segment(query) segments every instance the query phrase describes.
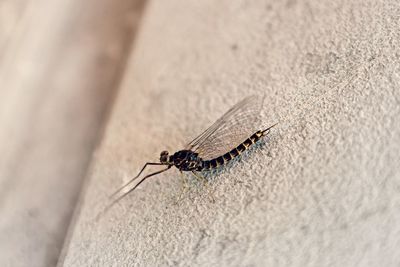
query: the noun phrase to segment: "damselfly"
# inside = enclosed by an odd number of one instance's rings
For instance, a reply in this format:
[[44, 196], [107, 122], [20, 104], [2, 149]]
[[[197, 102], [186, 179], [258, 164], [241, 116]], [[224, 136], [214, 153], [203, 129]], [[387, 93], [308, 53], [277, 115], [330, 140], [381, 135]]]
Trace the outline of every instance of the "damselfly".
[[259, 129], [257, 125], [264, 98], [256, 95], [252, 95], [243, 99], [230, 109], [212, 125], [197, 137], [185, 146], [185, 148], [171, 155], [166, 151], [162, 151], [160, 155], [160, 162], [147, 162], [136, 176], [112, 195], [114, 196], [128, 186], [140, 176], [147, 166], [154, 165], [164, 165], [166, 168], [149, 174], [143, 177], [137, 184], [115, 200], [110, 206], [111, 206], [133, 191], [142, 183], [147, 179], [168, 170], [174, 166], [181, 172], [191, 172], [197, 177], [202, 177], [200, 172], [213, 170], [225, 164], [238, 156], [269, 133], [271, 128], [277, 124], [275, 124], [265, 129]]

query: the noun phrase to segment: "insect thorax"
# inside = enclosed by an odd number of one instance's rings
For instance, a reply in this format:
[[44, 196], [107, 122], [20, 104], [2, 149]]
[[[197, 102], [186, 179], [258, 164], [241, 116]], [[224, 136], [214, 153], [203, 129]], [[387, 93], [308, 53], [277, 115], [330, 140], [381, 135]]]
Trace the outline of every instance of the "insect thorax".
[[203, 167], [203, 161], [198, 155], [198, 153], [196, 153], [190, 150], [182, 150], [173, 154], [170, 158], [170, 163], [172, 164], [180, 170], [183, 171], [193, 171], [197, 170], [198, 171], [202, 169]]

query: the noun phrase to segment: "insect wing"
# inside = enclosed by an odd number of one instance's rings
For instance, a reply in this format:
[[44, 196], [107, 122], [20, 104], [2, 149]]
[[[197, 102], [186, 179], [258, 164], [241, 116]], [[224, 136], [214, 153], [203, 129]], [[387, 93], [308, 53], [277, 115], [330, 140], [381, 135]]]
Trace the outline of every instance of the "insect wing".
[[264, 98], [263, 96], [252, 95], [239, 102], [230, 109], [212, 125], [187, 145], [186, 148], [200, 154], [198, 155], [205, 160], [208, 160], [219, 156], [231, 150], [242, 142], [252, 134], [258, 130], [259, 116], [260, 110], [261, 110]]

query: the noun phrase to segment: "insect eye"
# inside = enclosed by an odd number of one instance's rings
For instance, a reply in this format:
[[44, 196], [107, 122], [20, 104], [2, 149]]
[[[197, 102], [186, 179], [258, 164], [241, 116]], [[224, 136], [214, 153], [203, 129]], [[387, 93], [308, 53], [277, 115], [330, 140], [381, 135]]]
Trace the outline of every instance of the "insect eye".
[[167, 162], [168, 160], [168, 154], [170, 154], [166, 151], [162, 151], [160, 154], [160, 162], [163, 163]]

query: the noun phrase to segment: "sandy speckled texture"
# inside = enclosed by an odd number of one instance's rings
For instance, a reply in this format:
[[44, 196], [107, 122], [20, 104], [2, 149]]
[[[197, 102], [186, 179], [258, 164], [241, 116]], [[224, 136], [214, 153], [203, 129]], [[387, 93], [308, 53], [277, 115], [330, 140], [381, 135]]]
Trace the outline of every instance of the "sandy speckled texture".
[[[400, 262], [400, 168], [400, 105], [399, 24], [400, 4], [396, 1], [355, 0], [349, 1], [193, 1], [151, 1], [146, 10], [138, 39], [102, 143], [95, 156], [89, 178], [69, 241], [65, 246], [65, 258], [59, 263], [67, 266], [253, 266], [398, 266]], [[216, 202], [212, 203], [206, 188], [195, 184], [178, 205], [173, 204], [181, 189], [180, 175], [175, 169], [146, 182], [135, 193], [128, 196], [98, 221], [94, 218], [108, 204], [108, 195], [135, 174], [147, 160], [157, 160], [162, 149], [177, 150], [240, 99], [252, 93], [266, 94], [266, 102], [261, 115], [266, 126], [279, 121], [266, 144], [214, 177], [209, 187], [214, 191]]]

